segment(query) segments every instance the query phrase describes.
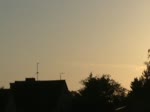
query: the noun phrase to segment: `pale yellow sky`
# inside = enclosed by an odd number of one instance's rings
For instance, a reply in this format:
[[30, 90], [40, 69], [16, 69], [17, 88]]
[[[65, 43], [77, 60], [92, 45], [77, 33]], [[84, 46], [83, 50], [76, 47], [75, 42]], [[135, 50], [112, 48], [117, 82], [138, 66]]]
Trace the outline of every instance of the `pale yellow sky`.
[[0, 54], [0, 86], [8, 87], [9, 83], [18, 80], [23, 80], [27, 77], [36, 77], [36, 63], [39, 62], [39, 80], [55, 80], [59, 79], [59, 73], [64, 72], [62, 78], [66, 80], [70, 90], [78, 90], [81, 86], [80, 81], [88, 76], [91, 71], [96, 75], [109, 74], [117, 81], [127, 88], [129, 88], [131, 81], [136, 77], [140, 76], [144, 68], [144, 61], [146, 61], [147, 55], [147, 50], [149, 49], [150, 37], [150, 0], [1, 0], [0, 3]]

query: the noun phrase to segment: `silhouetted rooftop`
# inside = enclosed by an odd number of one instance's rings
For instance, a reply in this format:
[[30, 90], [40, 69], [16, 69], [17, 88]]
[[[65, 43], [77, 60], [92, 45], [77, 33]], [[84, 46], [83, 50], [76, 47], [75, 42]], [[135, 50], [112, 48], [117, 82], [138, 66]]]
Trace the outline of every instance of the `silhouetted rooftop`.
[[42, 81], [38, 80], [38, 81], [33, 78], [28, 78], [24, 81], [15, 81], [15, 82], [10, 84], [11, 89], [15, 97], [16, 103], [18, 107], [18, 108], [22, 108], [24, 110], [29, 111], [29, 110], [33, 112], [34, 111], [41, 112], [41, 111], [45, 112], [49, 111], [49, 112], [53, 110], [58, 105], [60, 98], [63, 94], [69, 94], [69, 93], [65, 80], [52, 80]]

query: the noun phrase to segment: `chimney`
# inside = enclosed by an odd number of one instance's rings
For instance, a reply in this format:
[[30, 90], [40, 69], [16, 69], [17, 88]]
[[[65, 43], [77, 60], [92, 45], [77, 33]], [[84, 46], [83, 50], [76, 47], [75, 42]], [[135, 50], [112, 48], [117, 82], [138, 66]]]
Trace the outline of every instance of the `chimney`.
[[28, 82], [34, 82], [35, 80], [35, 78], [26, 78], [25, 81]]

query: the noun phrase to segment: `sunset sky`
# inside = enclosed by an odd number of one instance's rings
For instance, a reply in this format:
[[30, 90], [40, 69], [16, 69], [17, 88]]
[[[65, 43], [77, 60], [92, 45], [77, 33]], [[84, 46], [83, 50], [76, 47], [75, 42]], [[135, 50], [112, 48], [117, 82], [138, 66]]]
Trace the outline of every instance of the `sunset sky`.
[[135, 77], [139, 77], [144, 69], [144, 63], [147, 59], [147, 51], [150, 47], [150, 0], [0, 0], [0, 86], [9, 87], [9, 83], [18, 80], [25, 80], [26, 77], [36, 77], [36, 63], [39, 62], [39, 80], [58, 80], [61, 72], [64, 72], [61, 79], [65, 79], [70, 90], [76, 90], [82, 87], [80, 81], [88, 76], [91, 71], [95, 75], [101, 76], [103, 74], [110, 74], [112, 78], [119, 82], [125, 87], [129, 89], [130, 83]]

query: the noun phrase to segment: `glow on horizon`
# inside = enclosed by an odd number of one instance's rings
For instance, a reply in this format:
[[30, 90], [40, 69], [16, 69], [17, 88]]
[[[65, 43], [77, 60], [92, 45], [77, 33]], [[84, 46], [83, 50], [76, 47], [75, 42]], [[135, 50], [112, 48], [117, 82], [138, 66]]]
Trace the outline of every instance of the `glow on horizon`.
[[0, 65], [0, 86], [8, 87], [8, 84], [16, 80], [23, 80], [27, 77], [36, 77], [36, 63], [40, 61], [39, 70], [39, 80], [54, 80], [59, 79], [59, 73], [64, 72], [62, 78], [66, 80], [70, 90], [78, 90], [81, 86], [80, 81], [88, 76], [91, 71], [95, 75], [110, 74], [112, 78], [121, 83], [124, 87], [129, 88], [131, 82], [135, 77], [139, 77], [144, 69], [144, 62], [147, 58], [147, 50], [149, 49], [150, 35], [150, 1], [142, 0], [91, 0], [78, 0], [74, 1], [70, 0], [49, 0], [51, 1], [43, 0], [8, 0], [6, 1], [0, 1], [0, 12], [1, 16], [0, 25]]

